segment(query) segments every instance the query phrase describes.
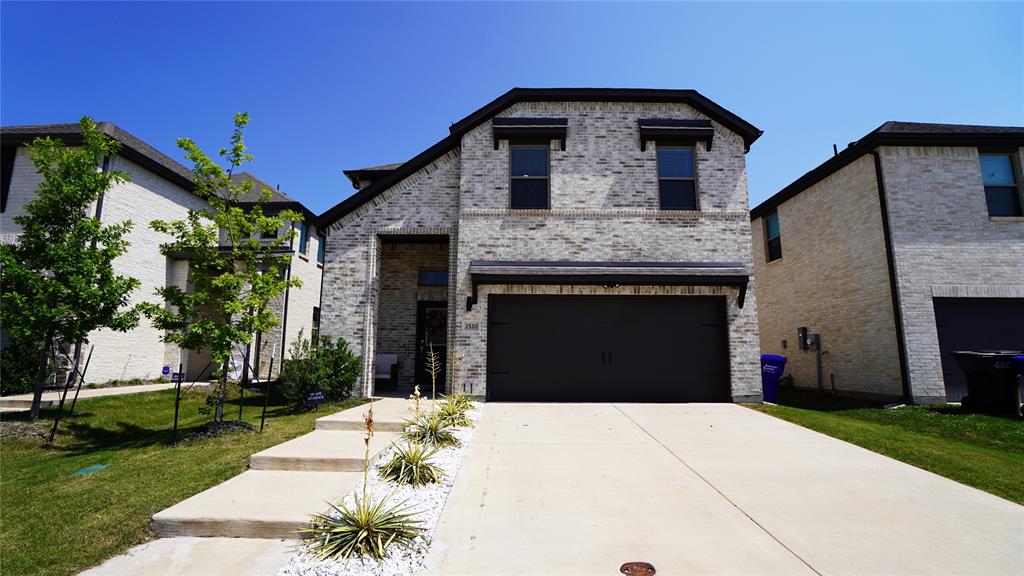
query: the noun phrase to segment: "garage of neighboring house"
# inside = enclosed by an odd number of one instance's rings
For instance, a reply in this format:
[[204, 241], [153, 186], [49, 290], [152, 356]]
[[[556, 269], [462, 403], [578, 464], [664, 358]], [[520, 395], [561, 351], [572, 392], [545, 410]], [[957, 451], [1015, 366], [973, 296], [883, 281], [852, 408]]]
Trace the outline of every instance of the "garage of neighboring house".
[[[494, 401], [649, 402], [714, 402], [730, 400], [729, 346], [726, 295], [637, 295], [568, 293], [558, 294], [491, 293], [487, 297], [487, 400]], [[602, 263], [528, 263], [474, 262], [470, 272], [475, 284], [566, 285], [635, 286], [654, 285], [736, 285], [743, 291], [748, 277], [734, 266], [708, 268], [707, 264], [638, 263], [626, 266], [617, 262], [612, 270]]]
[[978, 298], [935, 298], [933, 302], [944, 379], [948, 400], [958, 402], [967, 394], [965, 376], [950, 353], [959, 350], [1024, 350], [1024, 299]]

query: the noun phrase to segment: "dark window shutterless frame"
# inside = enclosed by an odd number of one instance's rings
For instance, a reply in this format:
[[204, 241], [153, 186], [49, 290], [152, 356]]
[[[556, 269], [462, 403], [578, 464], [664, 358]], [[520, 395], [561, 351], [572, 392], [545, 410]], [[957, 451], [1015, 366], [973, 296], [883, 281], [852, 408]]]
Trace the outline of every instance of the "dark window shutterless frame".
[[659, 206], [661, 210], [699, 210], [696, 171], [695, 146], [666, 146], [656, 145], [659, 191]]
[[769, 262], [776, 260], [781, 259], [782, 255], [781, 242], [781, 234], [777, 212], [774, 212], [764, 217], [764, 222], [766, 241], [766, 260]]
[[548, 209], [550, 205], [549, 175], [550, 171], [550, 143], [538, 144], [514, 144], [510, 146], [509, 160], [510, 178], [510, 196], [509, 203], [511, 209]]
[[981, 153], [980, 158], [980, 164], [988, 212], [990, 217], [1018, 217], [1023, 215], [1021, 193], [1019, 182], [1019, 168], [1013, 154], [1005, 153]]

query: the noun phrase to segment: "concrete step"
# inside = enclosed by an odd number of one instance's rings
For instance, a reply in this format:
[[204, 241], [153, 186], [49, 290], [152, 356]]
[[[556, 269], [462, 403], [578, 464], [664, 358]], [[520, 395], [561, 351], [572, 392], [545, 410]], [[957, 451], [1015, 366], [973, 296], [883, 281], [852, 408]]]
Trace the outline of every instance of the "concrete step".
[[296, 531], [307, 527], [312, 514], [322, 512], [329, 508], [328, 502], [336, 502], [362, 481], [362, 472], [313, 472], [250, 470], [160, 512], [152, 517], [150, 525], [153, 531], [163, 536], [183, 536], [257, 538], [297, 538]]
[[[373, 402], [375, 429], [380, 432], [403, 432], [405, 427], [404, 420], [412, 417], [412, 401], [396, 398], [381, 398]], [[353, 431], [365, 431], [364, 417], [368, 410], [368, 405], [364, 405], [320, 418], [316, 422], [316, 430]], [[429, 401], [423, 400], [421, 406], [425, 411], [429, 405]]]
[[[312, 432], [252, 455], [250, 459], [250, 468], [257, 470], [272, 470], [342, 472], [363, 470], [365, 449], [363, 435], [352, 431], [316, 430]], [[369, 454], [371, 465], [389, 445], [399, 436], [395, 433], [377, 432], [371, 441]]]
[[[5, 409], [16, 409], [21, 410], [26, 409], [30, 409], [32, 405], [32, 399], [14, 398], [6, 398], [0, 397], [0, 408]], [[42, 400], [40, 406], [44, 408], [49, 406], [55, 403], [51, 400]]]
[[135, 575], [158, 576], [208, 576], [212, 574], [242, 576], [273, 575], [286, 565], [295, 552], [296, 540], [269, 539], [176, 537], [159, 539], [133, 547], [124, 554], [110, 559], [98, 566], [84, 572], [79, 576], [118, 576]]

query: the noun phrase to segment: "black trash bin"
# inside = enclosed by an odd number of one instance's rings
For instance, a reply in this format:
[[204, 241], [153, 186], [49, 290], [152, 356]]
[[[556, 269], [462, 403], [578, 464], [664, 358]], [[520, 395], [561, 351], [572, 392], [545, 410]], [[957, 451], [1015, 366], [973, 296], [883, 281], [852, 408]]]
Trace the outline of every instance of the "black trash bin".
[[966, 376], [967, 386], [967, 394], [961, 401], [964, 410], [1000, 414], [1009, 414], [1021, 417], [1021, 397], [1018, 380], [1018, 368], [1015, 357], [1023, 353], [1019, 351], [993, 350], [978, 350], [976, 351], [955, 351], [951, 353]]

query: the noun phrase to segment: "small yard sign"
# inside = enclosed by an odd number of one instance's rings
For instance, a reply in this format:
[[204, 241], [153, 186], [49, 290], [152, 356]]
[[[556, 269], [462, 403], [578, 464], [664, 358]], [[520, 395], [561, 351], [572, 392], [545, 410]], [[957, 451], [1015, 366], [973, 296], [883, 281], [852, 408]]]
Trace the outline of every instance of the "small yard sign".
[[312, 405], [316, 406], [324, 402], [324, 394], [323, 390], [318, 389], [313, 391], [309, 393], [306, 400], [308, 405]]
[[166, 376], [166, 375], [170, 374], [171, 369], [170, 365], [164, 365], [161, 371], [162, 375]]
[[182, 372], [178, 372], [171, 374], [171, 382], [176, 383], [180, 383], [184, 381], [184, 373]]

